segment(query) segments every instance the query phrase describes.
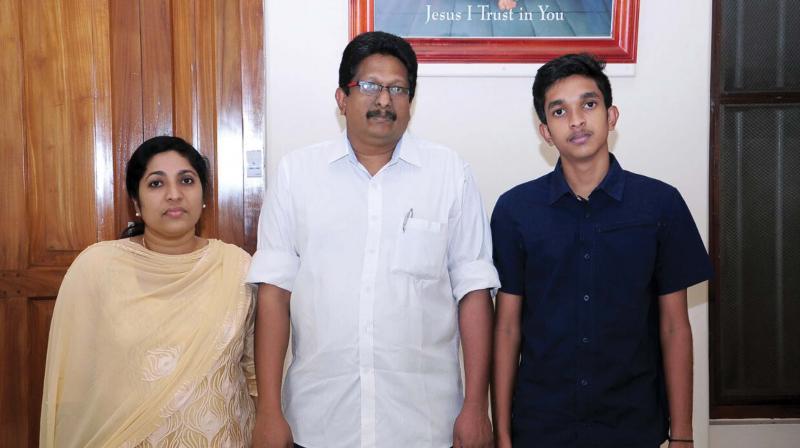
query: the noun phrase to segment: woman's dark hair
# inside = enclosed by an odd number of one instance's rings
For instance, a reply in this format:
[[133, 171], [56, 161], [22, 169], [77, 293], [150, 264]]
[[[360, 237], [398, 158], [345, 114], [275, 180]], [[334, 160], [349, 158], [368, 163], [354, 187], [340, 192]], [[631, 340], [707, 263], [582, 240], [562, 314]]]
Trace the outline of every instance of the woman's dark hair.
[[379, 31], [363, 33], [355, 37], [346, 47], [343, 53], [339, 69], [339, 86], [345, 94], [349, 95], [349, 88], [347, 84], [353, 81], [361, 61], [374, 54], [380, 54], [392, 56], [401, 61], [406, 68], [410, 91], [409, 99], [413, 99], [415, 92], [418, 65], [416, 55], [410, 44], [402, 38], [395, 35]]
[[[126, 175], [125, 184], [129, 197], [138, 204], [139, 200], [139, 184], [144, 175], [149, 161], [157, 154], [169, 151], [175, 151], [187, 160], [196, 172], [200, 180], [204, 197], [208, 190], [208, 161], [190, 144], [178, 137], [170, 136], [156, 136], [142, 143], [133, 153], [126, 166]], [[120, 239], [139, 235], [144, 233], [144, 222], [137, 220], [129, 225], [122, 233]]]
[[609, 80], [603, 71], [605, 63], [592, 55], [585, 53], [580, 54], [567, 54], [549, 61], [538, 70], [533, 84], [532, 91], [535, 110], [542, 123], [547, 124], [544, 101], [547, 90], [554, 84], [560, 80], [575, 75], [580, 75], [588, 77], [594, 80], [603, 96], [606, 109], [612, 107], [612, 94]]

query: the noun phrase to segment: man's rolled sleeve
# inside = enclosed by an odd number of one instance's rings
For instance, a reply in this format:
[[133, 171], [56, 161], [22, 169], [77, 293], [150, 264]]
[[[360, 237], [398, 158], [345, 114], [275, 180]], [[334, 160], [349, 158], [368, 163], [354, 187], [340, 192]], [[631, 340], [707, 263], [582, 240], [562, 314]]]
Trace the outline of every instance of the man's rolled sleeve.
[[249, 283], [268, 283], [289, 291], [293, 290], [293, 285], [299, 266], [299, 259], [296, 255], [288, 254], [277, 251], [258, 249], [253, 257], [251, 267], [246, 280]]
[[491, 260], [492, 244], [488, 220], [482, 204], [481, 197], [470, 171], [469, 167], [465, 165], [460, 208], [453, 220], [448, 245], [448, 267], [453, 295], [459, 301], [469, 292], [482, 289], [490, 289], [494, 290], [500, 286], [496, 270]]
[[472, 291], [491, 288], [493, 296], [496, 288], [500, 286], [495, 269], [491, 263], [484, 260], [477, 260], [465, 264], [450, 272], [451, 284], [454, 296], [460, 300], [468, 293]]
[[281, 162], [274, 180], [268, 188], [259, 218], [257, 250], [252, 259], [251, 266], [246, 279], [247, 283], [266, 283], [274, 285], [291, 292], [301, 262], [295, 246], [295, 222], [289, 186], [290, 179], [288, 169], [285, 163]]

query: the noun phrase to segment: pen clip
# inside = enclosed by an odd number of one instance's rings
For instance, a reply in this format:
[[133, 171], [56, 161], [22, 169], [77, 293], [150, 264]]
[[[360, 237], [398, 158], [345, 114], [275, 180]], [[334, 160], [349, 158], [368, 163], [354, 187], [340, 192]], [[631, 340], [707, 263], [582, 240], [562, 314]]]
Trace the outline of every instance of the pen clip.
[[412, 209], [411, 207], [405, 216], [404, 221], [403, 219], [402, 231], [405, 232], [407, 223], [408, 223], [408, 220], [413, 217], [413, 207]]

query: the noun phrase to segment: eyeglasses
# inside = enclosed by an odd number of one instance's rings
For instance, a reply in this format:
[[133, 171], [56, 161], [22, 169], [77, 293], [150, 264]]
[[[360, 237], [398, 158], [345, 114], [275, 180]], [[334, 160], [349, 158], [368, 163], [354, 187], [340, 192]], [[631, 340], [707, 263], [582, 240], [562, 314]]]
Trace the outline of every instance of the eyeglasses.
[[361, 93], [370, 96], [378, 96], [382, 90], [386, 89], [391, 97], [401, 97], [410, 96], [411, 90], [410, 88], [398, 86], [385, 86], [374, 82], [361, 80], [363, 81], [353, 81], [346, 85], [349, 87], [353, 87], [358, 86]]

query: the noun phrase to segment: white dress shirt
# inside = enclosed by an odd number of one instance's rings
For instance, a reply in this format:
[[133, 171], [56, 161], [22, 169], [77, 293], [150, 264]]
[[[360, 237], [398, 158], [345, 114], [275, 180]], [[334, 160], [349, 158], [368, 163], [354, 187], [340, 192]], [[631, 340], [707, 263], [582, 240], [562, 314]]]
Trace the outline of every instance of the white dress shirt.
[[468, 166], [453, 150], [418, 139], [406, 132], [388, 164], [373, 176], [358, 162], [344, 133], [340, 139], [294, 151], [283, 158], [267, 191], [259, 222], [258, 244], [247, 282], [272, 284], [292, 292], [290, 304], [293, 358], [284, 382], [283, 407], [296, 443], [309, 448], [332, 447], [451, 447], [453, 426], [463, 400], [459, 358], [458, 301], [470, 291], [500, 286], [493, 263], [489, 224]]

